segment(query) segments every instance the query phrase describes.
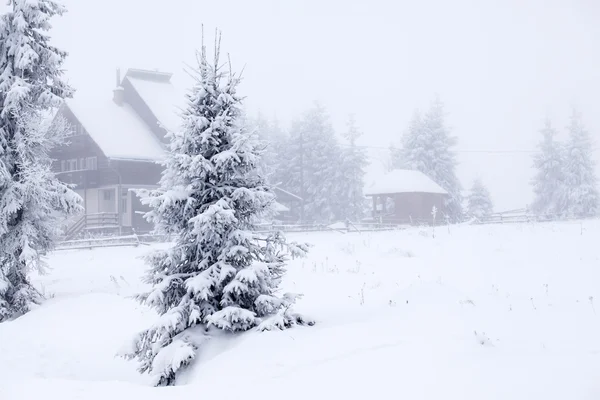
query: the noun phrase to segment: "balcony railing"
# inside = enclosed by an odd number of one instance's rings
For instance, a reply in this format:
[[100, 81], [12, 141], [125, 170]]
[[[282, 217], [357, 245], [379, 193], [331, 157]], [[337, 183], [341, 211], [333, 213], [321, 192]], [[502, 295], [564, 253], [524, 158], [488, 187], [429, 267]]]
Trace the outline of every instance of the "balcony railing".
[[65, 239], [71, 239], [76, 237], [83, 232], [87, 231], [89, 233], [101, 231], [117, 233], [120, 227], [119, 222], [119, 217], [117, 213], [96, 213], [94, 214], [86, 214], [82, 216], [67, 228], [65, 235]]

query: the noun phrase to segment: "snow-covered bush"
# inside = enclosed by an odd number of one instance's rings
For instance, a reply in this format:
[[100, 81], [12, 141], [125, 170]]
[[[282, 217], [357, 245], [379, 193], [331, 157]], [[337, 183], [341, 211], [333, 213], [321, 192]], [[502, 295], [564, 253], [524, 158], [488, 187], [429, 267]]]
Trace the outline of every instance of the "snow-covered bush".
[[469, 217], [474, 218], [481, 219], [493, 213], [493, 205], [490, 193], [481, 180], [482, 179], [476, 179], [473, 183], [471, 190], [468, 197], [468, 209], [467, 213]]
[[[170, 151], [159, 189], [143, 194], [143, 201], [151, 207], [147, 218], [156, 225], [156, 232], [177, 237], [175, 245], [168, 249], [155, 252], [146, 258], [150, 268], [145, 281], [154, 285], [149, 292], [139, 296], [140, 300], [157, 310], [160, 316], [157, 322], [138, 335], [128, 356], [140, 360], [139, 371], [154, 374], [157, 386], [174, 384], [177, 371], [191, 362], [195, 356], [197, 345], [185, 338], [185, 331], [195, 326], [216, 328], [233, 332], [245, 331], [258, 326], [263, 330], [275, 327], [281, 329], [297, 324], [313, 324], [288, 310], [297, 298], [291, 295], [277, 296], [277, 291], [288, 256], [303, 255], [308, 249], [303, 244], [288, 243], [280, 232], [267, 235], [256, 233], [256, 224], [274, 211], [274, 195], [259, 170], [260, 155], [255, 137], [240, 123], [241, 99], [237, 92], [239, 76], [220, 70], [218, 45], [213, 64], [207, 61], [204, 46], [198, 58], [199, 66], [195, 74], [196, 82], [188, 97], [181, 130], [169, 133]], [[276, 315], [277, 321], [268, 320]]]

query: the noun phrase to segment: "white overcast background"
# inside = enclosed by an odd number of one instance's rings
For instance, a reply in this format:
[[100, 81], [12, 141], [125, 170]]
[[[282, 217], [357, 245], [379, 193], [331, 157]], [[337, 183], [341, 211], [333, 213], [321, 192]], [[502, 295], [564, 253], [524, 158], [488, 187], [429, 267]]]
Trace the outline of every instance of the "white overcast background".
[[[386, 148], [401, 137], [415, 108], [425, 109], [436, 94], [446, 103], [447, 122], [459, 140], [459, 176], [466, 189], [477, 175], [489, 186], [498, 210], [520, 208], [530, 201], [531, 154], [526, 152], [534, 149], [544, 120], [548, 116], [563, 133], [573, 106], [583, 114], [584, 122], [600, 146], [600, 2], [596, 0], [406, 0], [387, 1], [329, 0], [276, 1], [242, 0], [216, 1], [184, 0], [62, 0], [70, 11], [63, 17], [54, 20], [52, 33], [55, 43], [70, 53], [66, 66], [68, 79], [79, 91], [111, 97], [116, 67], [154, 69], [175, 73], [175, 81], [182, 86], [189, 83], [183, 72], [184, 62], [194, 61], [194, 50], [201, 45], [201, 23], [210, 42], [216, 27], [223, 31], [222, 51], [230, 53], [235, 69], [245, 67], [243, 89], [249, 112], [275, 116], [285, 125], [317, 100], [327, 107], [338, 133], [344, 129], [348, 113], [354, 113], [364, 136], [360, 144], [372, 146], [373, 174], [387, 155]], [[0, 11], [7, 9], [3, 1]]]

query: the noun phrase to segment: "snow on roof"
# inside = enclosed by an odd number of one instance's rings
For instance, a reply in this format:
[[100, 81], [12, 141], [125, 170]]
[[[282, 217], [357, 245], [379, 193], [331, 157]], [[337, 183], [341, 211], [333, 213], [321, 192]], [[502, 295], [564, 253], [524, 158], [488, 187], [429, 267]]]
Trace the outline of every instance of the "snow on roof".
[[147, 80], [151, 80], [165, 82], [169, 82], [172, 76], [172, 73], [162, 72], [155, 70], [149, 70], [134, 68], [129, 68], [126, 73], [126, 76], [138, 78]]
[[296, 195], [277, 186], [276, 186], [272, 189], [276, 192], [279, 192], [285, 196], [291, 197], [293, 199], [297, 200], [302, 201], [302, 198]]
[[147, 160], [156, 161], [164, 159], [166, 153], [161, 144], [145, 122], [140, 118], [130, 106], [126, 103], [120, 106], [113, 102], [111, 96], [80, 96], [76, 93], [75, 98], [66, 100], [66, 104], [106, 156], [110, 158], [121, 159]]
[[277, 213], [289, 212], [290, 210], [289, 208], [282, 204], [274, 201], [273, 208]]
[[154, 115], [163, 126], [171, 132], [179, 130], [182, 120], [181, 113], [185, 106], [186, 97], [184, 93], [178, 90], [167, 80], [155, 80], [140, 78], [134, 74], [130, 74], [131, 69], [125, 77], [132, 85], [137, 92], [148, 106]]
[[389, 194], [396, 193], [425, 193], [448, 194], [445, 190], [424, 174], [418, 171], [408, 170], [394, 170], [385, 174], [379, 175], [372, 185], [365, 190], [367, 195]]

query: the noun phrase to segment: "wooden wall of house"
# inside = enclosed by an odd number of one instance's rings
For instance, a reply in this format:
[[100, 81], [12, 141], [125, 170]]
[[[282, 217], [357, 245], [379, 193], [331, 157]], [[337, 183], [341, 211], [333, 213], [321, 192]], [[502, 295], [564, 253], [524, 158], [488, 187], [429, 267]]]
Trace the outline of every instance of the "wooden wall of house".
[[131, 192], [130, 202], [131, 206], [131, 225], [134, 230], [138, 233], [147, 233], [151, 232], [154, 228], [153, 224], [149, 222], [144, 218], [144, 214], [151, 209], [146, 205], [142, 204], [138, 196]]
[[394, 195], [394, 213], [396, 218], [408, 220], [412, 218], [423, 222], [432, 221], [432, 208], [435, 206], [437, 210], [437, 220], [443, 220], [443, 213], [445, 210], [445, 195], [430, 193], [402, 193]]
[[384, 218], [384, 222], [393, 223], [432, 223], [432, 208], [435, 206], [437, 210], [436, 223], [444, 223], [445, 201], [447, 195], [431, 193], [395, 193], [397, 194], [379, 195], [374, 198], [374, 211], [375, 209], [375, 202], [379, 199], [385, 204], [387, 198], [393, 199], [393, 210], [387, 212], [383, 211]]
[[[163, 169], [161, 165], [156, 162], [150, 161], [113, 161], [112, 164], [113, 168], [118, 171], [121, 176], [121, 183], [124, 185], [158, 185]], [[114, 172], [112, 175], [107, 172], [107, 179], [110, 179], [111, 184], [115, 184], [118, 183], [118, 177]]]

